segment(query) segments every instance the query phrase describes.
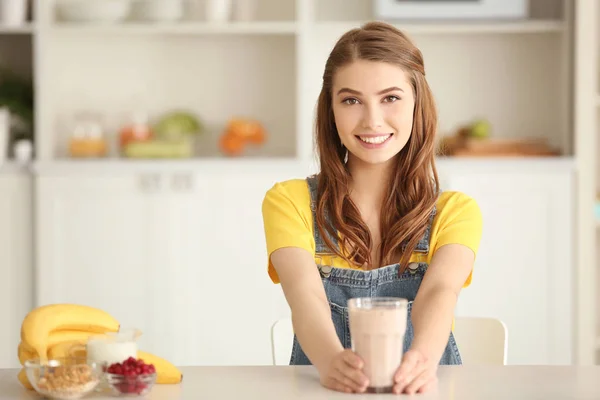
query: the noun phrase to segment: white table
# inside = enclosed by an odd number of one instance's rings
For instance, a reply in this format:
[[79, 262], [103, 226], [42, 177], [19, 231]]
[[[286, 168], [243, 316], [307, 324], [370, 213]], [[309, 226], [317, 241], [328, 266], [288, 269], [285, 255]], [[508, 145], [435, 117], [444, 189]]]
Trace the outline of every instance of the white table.
[[[600, 399], [600, 367], [548, 366], [518, 366], [496, 367], [463, 366], [459, 367], [441, 367], [439, 373], [440, 382], [436, 392], [412, 397], [424, 399], [480, 400], [504, 399], [511, 400], [559, 400]], [[192, 367], [182, 368], [184, 379], [181, 385], [156, 385], [151, 393], [146, 398], [152, 400], [252, 400], [309, 399], [313, 400], [360, 399], [386, 399], [399, 397], [394, 395], [356, 394], [346, 394], [330, 391], [320, 386], [316, 372], [312, 367], [266, 366], [255, 367]], [[40, 399], [35, 393], [24, 389], [16, 379], [18, 370], [0, 370], [0, 400], [18, 400]], [[90, 396], [96, 400], [114, 400], [115, 397]]]

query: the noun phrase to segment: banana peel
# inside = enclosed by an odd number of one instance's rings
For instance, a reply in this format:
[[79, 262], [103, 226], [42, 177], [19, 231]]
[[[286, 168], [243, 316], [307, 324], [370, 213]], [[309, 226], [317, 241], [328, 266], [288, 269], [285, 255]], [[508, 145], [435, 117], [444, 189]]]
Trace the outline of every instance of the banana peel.
[[47, 352], [49, 345], [48, 341], [52, 332], [59, 331], [82, 331], [90, 334], [112, 332], [117, 332], [121, 326], [116, 319], [106, 312], [97, 308], [83, 305], [73, 304], [51, 304], [35, 308], [26, 315], [21, 326], [21, 330], [20, 334], [22, 342], [27, 344], [38, 353], [42, 362], [47, 362]]
[[18, 356], [20, 364], [23, 365], [25, 364], [25, 361], [37, 358], [37, 353], [33, 350], [29, 349], [27, 345], [22, 342], [20, 342], [18, 346]]
[[80, 342], [76, 341], [67, 341], [65, 342], [59, 343], [49, 348], [48, 353], [48, 358], [51, 359], [70, 357], [81, 359], [87, 359], [87, 353], [85, 348], [85, 344], [81, 344]]
[[157, 374], [157, 384], [175, 384], [180, 383], [183, 379], [183, 375], [180, 370], [168, 361], [155, 355], [141, 351], [137, 351], [137, 357], [142, 360], [147, 364], [153, 364], [156, 370]]
[[18, 379], [21, 384], [28, 390], [32, 390], [34, 389], [26, 375], [26, 371], [23, 367], [18, 374]]

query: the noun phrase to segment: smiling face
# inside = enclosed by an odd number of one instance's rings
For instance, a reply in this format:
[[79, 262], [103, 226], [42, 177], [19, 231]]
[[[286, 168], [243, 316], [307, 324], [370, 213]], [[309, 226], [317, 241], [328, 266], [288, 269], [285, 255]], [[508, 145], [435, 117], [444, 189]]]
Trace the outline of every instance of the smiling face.
[[406, 73], [400, 67], [384, 62], [357, 60], [336, 71], [333, 81], [332, 94], [332, 104], [336, 127], [341, 141], [348, 151], [348, 162], [352, 164], [364, 163], [371, 164], [380, 164], [389, 162], [404, 148], [411, 134], [415, 101], [412, 86]]

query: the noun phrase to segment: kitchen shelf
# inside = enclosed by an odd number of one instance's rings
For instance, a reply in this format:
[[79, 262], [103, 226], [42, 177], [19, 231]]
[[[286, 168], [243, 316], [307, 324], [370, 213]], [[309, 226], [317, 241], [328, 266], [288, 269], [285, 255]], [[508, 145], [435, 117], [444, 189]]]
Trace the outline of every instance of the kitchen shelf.
[[[253, 156], [228, 157], [216, 154], [212, 156], [177, 159], [141, 159], [114, 157], [110, 157], [95, 159], [77, 159], [66, 157], [56, 158], [51, 161], [36, 161], [30, 166], [35, 173], [78, 174], [108, 172], [143, 172], [157, 170], [169, 172], [182, 170], [191, 171], [212, 171], [217, 170], [240, 171], [289, 168], [300, 165], [305, 165], [310, 161], [299, 157]], [[526, 170], [532, 173], [551, 173], [572, 171], [576, 168], [573, 157], [538, 158], [534, 157], [517, 159], [507, 158], [464, 159], [449, 157], [436, 157], [436, 164], [438, 171], [448, 174], [459, 174], [475, 170], [484, 173], [496, 173], [511, 174]]]
[[[50, 138], [52, 157], [65, 158], [74, 115], [82, 110], [99, 113], [111, 147], [110, 154], [115, 155], [116, 134], [134, 111], [139, 110], [146, 111], [154, 122], [162, 115], [174, 110], [184, 110], [197, 116], [204, 126], [203, 134], [198, 138], [194, 154], [199, 157], [221, 156], [220, 139], [228, 122], [233, 118], [246, 118], [259, 120], [266, 129], [267, 141], [261, 146], [248, 146], [244, 154], [253, 157], [294, 157], [297, 153], [297, 114], [296, 75], [297, 67], [296, 38], [292, 35], [265, 35], [258, 38], [249, 35], [217, 36], [183, 36], [175, 40], [168, 36], [133, 35], [122, 41], [122, 36], [115, 36], [115, 40], [107, 40], [104, 34], [94, 35], [53, 35], [52, 53], [46, 57], [45, 70], [54, 79], [45, 83], [47, 88], [59, 100], [46, 104], [50, 116], [47, 123], [42, 125], [38, 137]], [[67, 63], [63, 60], [78, 59], [77, 63]]]
[[51, 26], [52, 31], [69, 34], [82, 34], [86, 33], [101, 34], [113, 34], [117, 35], [126, 34], [141, 34], [146, 35], [159, 34], [182, 35], [215, 35], [230, 34], [234, 35], [259, 34], [281, 35], [294, 34], [298, 32], [298, 25], [294, 22], [242, 22], [220, 23], [190, 22], [143, 24], [145, 23], [126, 23], [115, 25], [88, 25], [68, 23], [57, 23]]
[[[395, 26], [411, 34], [487, 34], [485, 33], [512, 34], [543, 33], [561, 33], [565, 31], [565, 24], [561, 21], [533, 21], [502, 22], [486, 23], [458, 23], [438, 22], [434, 23], [394, 22]], [[331, 22], [318, 22], [316, 25], [320, 28], [329, 28], [343, 32], [355, 27], [358, 27], [368, 21], [345, 21], [341, 22], [333, 21]]]
[[30, 168], [35, 174], [69, 176], [74, 175], [128, 173], [137, 173], [160, 172], [169, 173], [185, 171], [190, 172], [223, 173], [246, 173], [263, 171], [269, 168], [274, 168], [278, 170], [292, 170], [298, 167], [299, 163], [297, 159], [281, 157], [198, 157], [186, 159], [129, 159], [109, 157], [102, 159], [83, 159], [79, 160], [64, 158], [48, 162], [38, 161], [31, 164]]

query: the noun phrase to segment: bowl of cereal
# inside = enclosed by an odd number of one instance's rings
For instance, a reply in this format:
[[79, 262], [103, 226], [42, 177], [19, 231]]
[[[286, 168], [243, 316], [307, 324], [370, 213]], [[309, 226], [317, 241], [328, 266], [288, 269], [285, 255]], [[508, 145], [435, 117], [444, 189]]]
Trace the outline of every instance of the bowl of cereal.
[[103, 376], [103, 365], [89, 362], [85, 358], [67, 357], [65, 358], [58, 358], [49, 360], [45, 363], [41, 363], [39, 359], [34, 359], [26, 361], [24, 365], [28, 379], [35, 391], [49, 399], [64, 400], [72, 400], [81, 398], [92, 392], [100, 382]]

